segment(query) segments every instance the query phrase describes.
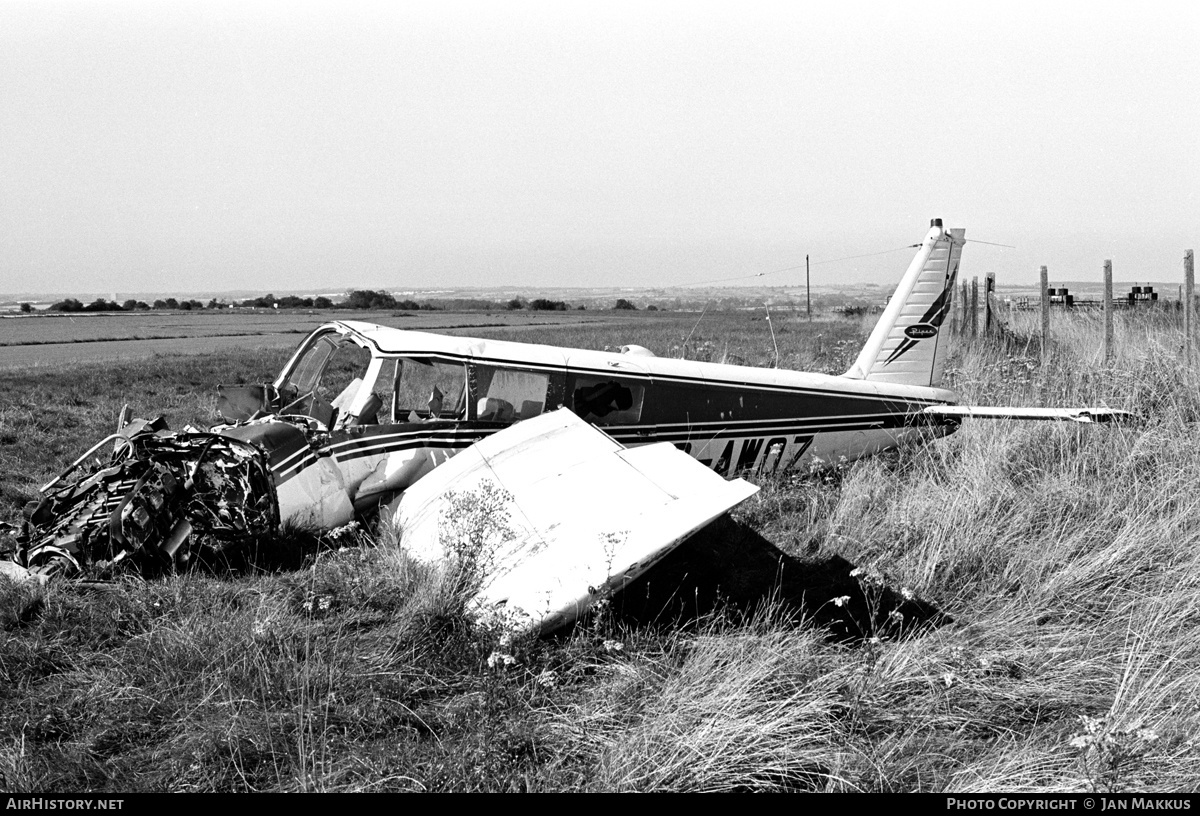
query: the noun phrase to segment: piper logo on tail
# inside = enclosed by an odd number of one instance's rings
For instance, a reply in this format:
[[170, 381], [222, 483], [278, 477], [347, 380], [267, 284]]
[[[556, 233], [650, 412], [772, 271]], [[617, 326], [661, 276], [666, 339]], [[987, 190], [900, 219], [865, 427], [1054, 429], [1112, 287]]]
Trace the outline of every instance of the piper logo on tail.
[[939, 332], [936, 326], [926, 323], [917, 323], [905, 328], [904, 333], [908, 338], [916, 340], [929, 338], [934, 336]]
[[[921, 317], [921, 321], [906, 328], [905, 332], [907, 339], [894, 349], [884, 362], [884, 366], [889, 365], [915, 346], [918, 340], [934, 336], [938, 333], [938, 329], [948, 313], [951, 304], [952, 292], [949, 284]], [[909, 334], [914, 330], [930, 333]], [[954, 279], [951, 275], [951, 284]]]

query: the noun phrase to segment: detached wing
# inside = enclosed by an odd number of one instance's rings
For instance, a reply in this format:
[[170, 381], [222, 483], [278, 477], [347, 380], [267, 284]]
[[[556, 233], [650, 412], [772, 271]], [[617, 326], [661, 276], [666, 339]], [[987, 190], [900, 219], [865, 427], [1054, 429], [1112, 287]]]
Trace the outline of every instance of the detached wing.
[[936, 405], [924, 409], [923, 414], [951, 418], [966, 418], [1067, 421], [1083, 423], [1131, 422], [1140, 420], [1136, 414], [1126, 411], [1104, 408], [1064, 408]]

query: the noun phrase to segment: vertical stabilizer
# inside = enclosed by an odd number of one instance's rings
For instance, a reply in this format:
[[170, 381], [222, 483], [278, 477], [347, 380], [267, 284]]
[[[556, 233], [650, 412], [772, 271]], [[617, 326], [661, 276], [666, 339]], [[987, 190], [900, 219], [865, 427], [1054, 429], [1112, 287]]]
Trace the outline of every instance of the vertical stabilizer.
[[934, 219], [929, 231], [855, 363], [844, 376], [857, 379], [925, 386], [938, 386], [941, 382], [945, 358], [949, 350], [949, 337], [943, 337], [943, 324], [950, 311], [965, 233], [963, 229], [944, 230], [941, 219]]

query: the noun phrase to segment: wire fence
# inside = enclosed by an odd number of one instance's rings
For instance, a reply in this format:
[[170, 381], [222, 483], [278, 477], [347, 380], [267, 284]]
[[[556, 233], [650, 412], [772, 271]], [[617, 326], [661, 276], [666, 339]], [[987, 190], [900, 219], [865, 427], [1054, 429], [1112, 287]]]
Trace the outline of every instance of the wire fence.
[[995, 273], [990, 273], [984, 278], [982, 294], [978, 277], [961, 281], [952, 303], [949, 321], [952, 334], [965, 339], [998, 338], [1013, 334], [1014, 315], [1023, 312], [1041, 311], [1041, 320], [1037, 332], [1043, 356], [1051, 352], [1053, 333], [1053, 322], [1067, 319], [1078, 313], [1101, 313], [1100, 347], [1105, 362], [1111, 362], [1115, 350], [1113, 321], [1115, 313], [1177, 314], [1180, 318], [1181, 346], [1189, 362], [1194, 354], [1197, 306], [1194, 282], [1194, 252], [1189, 248], [1183, 257], [1183, 279], [1176, 299], [1164, 297], [1150, 285], [1133, 285], [1129, 292], [1114, 296], [1111, 260], [1104, 261], [1100, 296], [1096, 297], [1077, 297], [1065, 287], [1049, 286], [1047, 267], [1041, 267], [1040, 296], [1002, 299], [997, 295]]

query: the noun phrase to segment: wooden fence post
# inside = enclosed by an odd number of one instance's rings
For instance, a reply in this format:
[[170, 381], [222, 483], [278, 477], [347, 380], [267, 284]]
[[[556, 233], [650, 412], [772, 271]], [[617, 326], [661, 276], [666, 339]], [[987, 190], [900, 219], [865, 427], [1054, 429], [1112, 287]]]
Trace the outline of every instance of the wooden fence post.
[[985, 313], [985, 319], [984, 323], [985, 331], [985, 335], [990, 336], [997, 331], [998, 323], [998, 315], [993, 314], [995, 295], [995, 272], [988, 272], [985, 277], [984, 307]]
[[1184, 262], [1184, 296], [1183, 300], [1184, 316], [1184, 334], [1185, 356], [1186, 362], [1190, 366], [1192, 362], [1195, 313], [1194, 286], [1194, 259], [1193, 250], [1189, 249], [1185, 251]]
[[1105, 365], [1110, 365], [1113, 355], [1114, 332], [1113, 325], [1113, 299], [1112, 276], [1112, 260], [1104, 260], [1104, 292], [1103, 296], [1104, 326], [1103, 355]]
[[978, 332], [978, 305], [979, 293], [978, 276], [972, 276], [971, 297], [970, 332], [971, 339], [976, 339]]
[[1041, 266], [1040, 271], [1041, 297], [1041, 354], [1044, 361], [1049, 351], [1050, 309], [1048, 278], [1048, 271], [1046, 266]]
[[961, 282], [961, 319], [959, 329], [960, 336], [966, 336], [969, 332], [967, 320], [969, 307], [968, 292], [968, 284], [965, 276]]

